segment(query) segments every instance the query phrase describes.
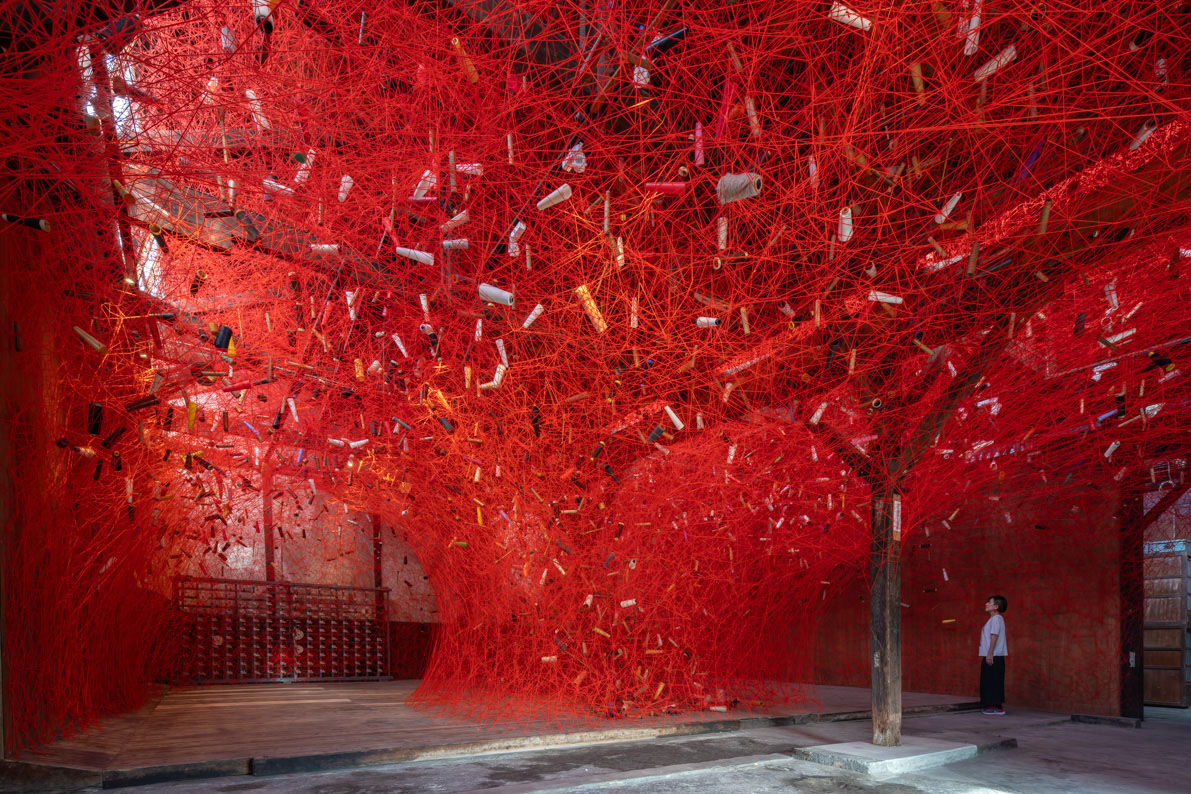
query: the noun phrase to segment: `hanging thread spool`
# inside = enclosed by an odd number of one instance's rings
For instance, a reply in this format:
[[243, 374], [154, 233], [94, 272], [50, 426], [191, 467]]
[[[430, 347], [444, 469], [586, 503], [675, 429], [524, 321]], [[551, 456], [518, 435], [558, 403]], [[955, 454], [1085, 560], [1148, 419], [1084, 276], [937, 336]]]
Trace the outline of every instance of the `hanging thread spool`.
[[754, 173], [726, 173], [718, 181], [716, 191], [718, 200], [721, 205], [756, 197], [761, 192], [763, 185], [762, 177]]

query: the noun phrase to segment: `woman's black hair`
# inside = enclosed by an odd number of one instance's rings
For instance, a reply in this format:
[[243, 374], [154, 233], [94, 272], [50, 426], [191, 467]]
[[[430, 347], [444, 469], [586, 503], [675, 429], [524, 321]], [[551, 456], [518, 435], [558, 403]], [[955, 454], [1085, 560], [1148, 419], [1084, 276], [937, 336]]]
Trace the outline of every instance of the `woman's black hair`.
[[997, 604], [998, 613], [1004, 613], [1007, 611], [1008, 603], [1006, 598], [1002, 595], [992, 595], [988, 597]]

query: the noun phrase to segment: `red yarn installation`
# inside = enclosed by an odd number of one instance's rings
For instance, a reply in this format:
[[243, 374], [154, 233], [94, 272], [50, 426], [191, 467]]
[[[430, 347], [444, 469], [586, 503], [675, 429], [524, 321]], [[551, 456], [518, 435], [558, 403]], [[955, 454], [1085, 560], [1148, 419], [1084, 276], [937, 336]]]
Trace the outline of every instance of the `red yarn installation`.
[[[537, 712], [631, 715], [805, 697], [818, 618], [836, 595], [862, 585], [869, 566], [871, 492], [902, 494], [900, 542], [922, 582], [907, 609], [932, 615], [931, 599], [983, 600], [977, 563], [934, 561], [925, 537], [959, 548], [995, 523], [1002, 553], [1043, 543], [1053, 550], [1117, 528], [1074, 519], [1104, 494], [1183, 478], [1177, 459], [1185, 453], [1189, 166], [1187, 5], [1140, 3], [1072, 7], [1006, 2], [646, 4], [292, 2], [252, 6], [195, 0], [108, 11], [12, 6], [1, 98], [8, 177], [0, 194], [8, 268], [13, 457], [30, 486], [14, 489], [6, 600], [15, 748], [136, 703], [149, 682], [172, 671], [170, 584], [175, 575], [236, 576], [246, 558], [260, 572], [266, 531], [303, 561], [345, 585], [372, 569], [349, 513], [370, 513], [402, 529], [428, 573], [441, 625], [420, 696], [456, 706], [497, 698], [515, 719]], [[1077, 575], [1046, 571], [1023, 551], [1018, 572], [1061, 594]], [[967, 691], [970, 682], [943, 677], [937, 691]]]

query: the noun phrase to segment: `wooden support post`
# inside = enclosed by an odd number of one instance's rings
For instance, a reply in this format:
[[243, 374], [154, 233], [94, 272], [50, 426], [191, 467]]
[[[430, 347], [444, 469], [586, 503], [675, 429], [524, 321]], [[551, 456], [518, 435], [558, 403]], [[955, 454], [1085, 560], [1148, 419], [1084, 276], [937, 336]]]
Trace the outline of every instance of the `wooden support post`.
[[387, 607], [386, 594], [380, 590], [383, 586], [383, 524], [380, 514], [371, 514], [373, 528], [373, 585], [377, 590], [374, 601], [375, 618], [379, 626], [382, 646], [377, 663], [377, 669], [380, 674], [387, 675], [393, 674], [390, 640], [390, 617]]
[[275, 554], [273, 516], [273, 500], [272, 495], [273, 483], [272, 470], [267, 465], [262, 474], [263, 529], [264, 539], [265, 569], [265, 578], [268, 583], [276, 581]]
[[[372, 545], [373, 559], [373, 587], [379, 591], [383, 586], [383, 540], [381, 515], [372, 513], [371, 518], [373, 529]], [[376, 597], [376, 604], [379, 614], [384, 605], [382, 593], [377, 592]]]
[[901, 496], [889, 485], [874, 487], [871, 508], [871, 571], [872, 575], [870, 641], [872, 672], [872, 702], [873, 744], [880, 746], [900, 746], [902, 717], [900, 608], [901, 598], [900, 554]]

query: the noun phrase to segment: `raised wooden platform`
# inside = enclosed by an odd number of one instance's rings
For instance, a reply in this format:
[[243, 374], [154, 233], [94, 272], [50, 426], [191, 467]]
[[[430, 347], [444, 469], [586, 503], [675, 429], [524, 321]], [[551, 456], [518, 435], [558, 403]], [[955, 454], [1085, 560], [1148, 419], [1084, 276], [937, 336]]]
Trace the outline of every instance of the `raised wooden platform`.
[[[198, 777], [280, 774], [574, 744], [631, 740], [656, 736], [739, 730], [744, 727], [869, 718], [870, 694], [866, 688], [816, 687], [817, 703], [794, 709], [739, 708], [727, 713], [703, 711], [636, 719], [609, 719], [593, 716], [571, 718], [545, 717], [529, 722], [520, 713], [496, 724], [443, 715], [406, 704], [418, 681], [311, 684], [264, 684], [167, 689], [138, 712], [111, 717], [83, 733], [36, 751], [26, 751], [18, 760], [30, 764], [84, 771], [108, 788]], [[977, 707], [952, 696], [904, 693], [905, 713], [958, 710]]]

